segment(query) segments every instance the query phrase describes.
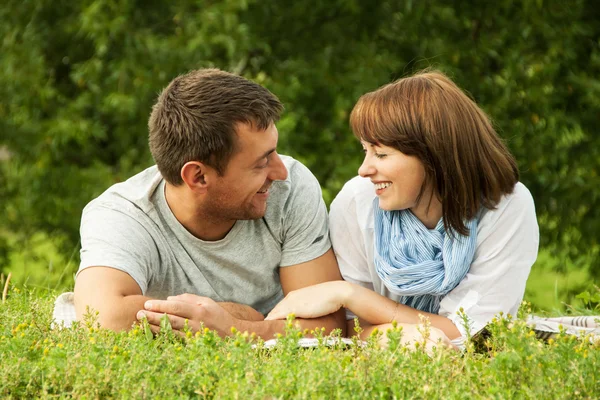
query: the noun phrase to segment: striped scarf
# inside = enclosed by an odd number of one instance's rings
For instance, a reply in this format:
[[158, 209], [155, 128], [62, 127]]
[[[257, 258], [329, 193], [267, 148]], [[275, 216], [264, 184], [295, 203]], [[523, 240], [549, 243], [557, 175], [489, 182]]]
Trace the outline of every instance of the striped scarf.
[[379, 200], [374, 198], [374, 263], [377, 274], [391, 293], [401, 296], [401, 303], [419, 310], [437, 314], [443, 297], [458, 285], [468, 272], [475, 253], [477, 229], [477, 217], [469, 221], [465, 224], [471, 235], [465, 237], [457, 233], [454, 238], [446, 234], [442, 218], [433, 230], [427, 229], [419, 219], [409, 210], [385, 211], [379, 208]]

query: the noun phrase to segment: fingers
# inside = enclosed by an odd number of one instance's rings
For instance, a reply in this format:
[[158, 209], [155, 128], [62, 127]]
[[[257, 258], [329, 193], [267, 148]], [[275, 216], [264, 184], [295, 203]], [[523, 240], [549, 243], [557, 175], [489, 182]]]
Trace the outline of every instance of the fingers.
[[[149, 325], [149, 327], [152, 332], [155, 336], [160, 333], [160, 326], [156, 325]], [[184, 332], [177, 330], [173, 330], [173, 334], [174, 333], [182, 338], [186, 336]]]
[[288, 313], [285, 308], [280, 306], [280, 302], [265, 318], [265, 320], [271, 320], [286, 319], [288, 314]]
[[137, 313], [136, 318], [141, 321], [146, 318], [152, 329], [152, 326], [160, 327], [161, 320], [166, 314], [173, 330], [182, 330], [184, 327], [187, 319], [175, 315], [171, 315], [163, 313], [159, 313], [141, 310]]
[[187, 293], [186, 293], [175, 296], [171, 296], [167, 297], [167, 300], [172, 301], [177, 301], [199, 305], [200, 304], [207, 304], [215, 301], [211, 299], [210, 298], [196, 295]]
[[194, 310], [198, 307], [187, 302], [171, 300], [147, 300], [144, 305], [145, 310], [155, 312], [155, 313], [176, 315], [185, 318], [190, 318]]

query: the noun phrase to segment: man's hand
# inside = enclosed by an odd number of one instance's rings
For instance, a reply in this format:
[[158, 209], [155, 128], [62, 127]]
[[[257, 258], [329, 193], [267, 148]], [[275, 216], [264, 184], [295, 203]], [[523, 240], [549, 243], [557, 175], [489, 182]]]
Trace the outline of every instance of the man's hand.
[[167, 300], [152, 300], [146, 301], [144, 305], [145, 310], [140, 310], [137, 314], [137, 319], [141, 320], [145, 317], [149, 322], [151, 330], [156, 333], [160, 331], [160, 320], [166, 314], [173, 330], [182, 331], [187, 319], [187, 325], [191, 331], [196, 331], [200, 330], [202, 326], [216, 331], [221, 336], [226, 336], [231, 334], [231, 327], [240, 325], [241, 320], [236, 318], [213, 300], [209, 298], [190, 294], [184, 294], [184, 295], [167, 297]]

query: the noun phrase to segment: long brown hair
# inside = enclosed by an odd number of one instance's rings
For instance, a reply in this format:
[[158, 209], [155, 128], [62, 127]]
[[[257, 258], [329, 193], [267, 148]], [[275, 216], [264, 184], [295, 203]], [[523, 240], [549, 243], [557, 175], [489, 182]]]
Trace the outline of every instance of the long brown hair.
[[369, 143], [392, 147], [407, 155], [417, 157], [424, 165], [426, 176], [419, 198], [430, 185], [442, 204], [442, 211], [445, 228], [466, 236], [468, 232], [464, 222], [475, 217], [482, 206], [493, 210], [504, 194], [511, 193], [519, 178], [518, 168], [514, 158], [497, 134], [486, 114], [444, 74], [438, 71], [426, 71], [396, 81], [364, 95], [359, 99], [350, 116], [351, 129], [358, 138]]

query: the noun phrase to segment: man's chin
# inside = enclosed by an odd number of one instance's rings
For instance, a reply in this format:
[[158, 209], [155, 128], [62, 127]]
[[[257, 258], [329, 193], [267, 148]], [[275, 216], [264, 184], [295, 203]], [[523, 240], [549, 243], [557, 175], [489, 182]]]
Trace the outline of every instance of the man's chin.
[[266, 205], [260, 208], [256, 207], [254, 207], [246, 211], [243, 218], [239, 218], [239, 219], [244, 220], [255, 220], [260, 219], [264, 217], [266, 213]]

